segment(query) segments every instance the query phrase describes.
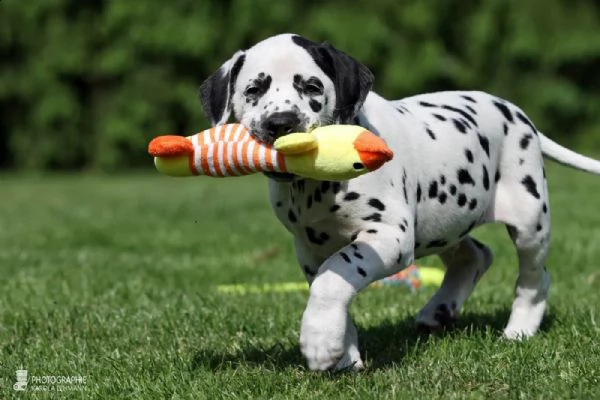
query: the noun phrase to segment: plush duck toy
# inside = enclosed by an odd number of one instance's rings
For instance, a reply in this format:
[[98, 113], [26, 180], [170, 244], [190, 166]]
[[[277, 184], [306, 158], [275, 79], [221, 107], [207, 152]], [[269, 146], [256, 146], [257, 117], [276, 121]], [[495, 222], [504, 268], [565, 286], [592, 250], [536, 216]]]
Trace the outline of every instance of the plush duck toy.
[[187, 176], [202, 175], [221, 177], [246, 175], [259, 172], [278, 172], [289, 173], [318, 180], [344, 180], [353, 178], [378, 168], [393, 157], [393, 153], [382, 139], [362, 127], [349, 125], [335, 125], [320, 127], [308, 133], [291, 133], [277, 139], [272, 146], [260, 142], [253, 138], [245, 127], [239, 124], [227, 124], [202, 131], [189, 137], [167, 135], [157, 137], [150, 142], [148, 150], [150, 155], [155, 156], [155, 166], [159, 172], [172, 176]]

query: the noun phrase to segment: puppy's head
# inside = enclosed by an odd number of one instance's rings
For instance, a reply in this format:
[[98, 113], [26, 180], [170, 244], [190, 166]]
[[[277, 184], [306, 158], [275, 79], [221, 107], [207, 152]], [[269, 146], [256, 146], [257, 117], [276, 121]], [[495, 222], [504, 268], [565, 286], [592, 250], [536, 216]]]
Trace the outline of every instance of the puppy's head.
[[297, 35], [284, 34], [269, 38], [244, 51], [238, 51], [201, 85], [199, 93], [202, 106], [213, 125], [226, 124], [232, 115], [236, 121], [248, 127], [253, 135], [265, 143], [273, 143], [277, 137], [293, 132], [307, 131], [319, 126], [337, 123], [352, 123], [372, 86], [373, 76], [369, 69], [351, 57], [326, 43], [318, 44]]

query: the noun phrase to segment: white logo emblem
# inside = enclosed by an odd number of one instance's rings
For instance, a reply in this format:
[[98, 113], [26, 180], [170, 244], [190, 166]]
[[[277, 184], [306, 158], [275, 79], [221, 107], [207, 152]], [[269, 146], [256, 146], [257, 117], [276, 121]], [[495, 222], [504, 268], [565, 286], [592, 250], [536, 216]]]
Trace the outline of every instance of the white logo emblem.
[[27, 387], [28, 370], [16, 370], [16, 380], [17, 380], [13, 387], [14, 391], [25, 391]]

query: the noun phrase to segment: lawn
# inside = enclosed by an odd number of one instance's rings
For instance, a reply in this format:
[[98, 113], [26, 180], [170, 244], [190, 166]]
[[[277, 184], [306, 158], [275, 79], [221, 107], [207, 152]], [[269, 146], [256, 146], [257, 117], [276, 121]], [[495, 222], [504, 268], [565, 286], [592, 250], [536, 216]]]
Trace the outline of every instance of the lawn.
[[[306, 292], [235, 295], [216, 293], [217, 284], [299, 281], [303, 279], [294, 259], [291, 239], [276, 221], [268, 206], [265, 179], [259, 176], [225, 180], [207, 179], [178, 180], [150, 173], [108, 177], [92, 175], [26, 176], [0, 175], [0, 398], [162, 399], [273, 398], [400, 398], [415, 399], [492, 398], [600, 398], [600, 178], [552, 165], [548, 165], [554, 228], [549, 266], [553, 279], [548, 313], [539, 336], [517, 344], [499, 339], [508, 316], [516, 272], [515, 256], [504, 226], [485, 226], [474, 234], [493, 247], [496, 262], [465, 305], [464, 313], [454, 330], [431, 336], [417, 334], [412, 318], [432, 293], [428, 290], [413, 294], [402, 288], [369, 289], [360, 295], [352, 306], [367, 370], [362, 373], [319, 374], [307, 371], [298, 348], [299, 321], [307, 296]], [[30, 376], [85, 376], [85, 384], [67, 387], [68, 393], [14, 392], [15, 371], [26, 368]], [[419, 260], [422, 265], [440, 265], [436, 257]]]

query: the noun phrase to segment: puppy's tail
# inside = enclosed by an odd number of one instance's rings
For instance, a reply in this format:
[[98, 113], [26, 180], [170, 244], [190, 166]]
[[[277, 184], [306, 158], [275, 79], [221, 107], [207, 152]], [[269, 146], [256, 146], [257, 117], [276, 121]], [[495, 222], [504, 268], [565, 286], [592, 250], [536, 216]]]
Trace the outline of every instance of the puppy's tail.
[[600, 175], [600, 161], [587, 157], [566, 148], [558, 144], [545, 136], [540, 131], [539, 136], [542, 152], [545, 156], [561, 164], [577, 169], [598, 175]]

